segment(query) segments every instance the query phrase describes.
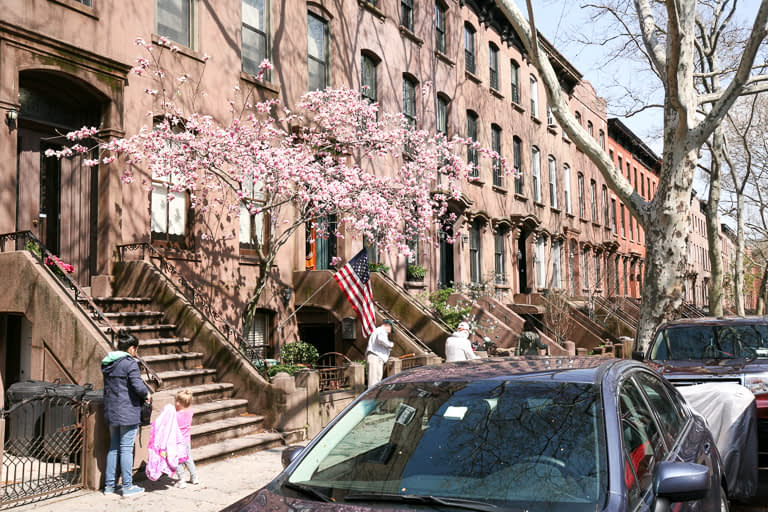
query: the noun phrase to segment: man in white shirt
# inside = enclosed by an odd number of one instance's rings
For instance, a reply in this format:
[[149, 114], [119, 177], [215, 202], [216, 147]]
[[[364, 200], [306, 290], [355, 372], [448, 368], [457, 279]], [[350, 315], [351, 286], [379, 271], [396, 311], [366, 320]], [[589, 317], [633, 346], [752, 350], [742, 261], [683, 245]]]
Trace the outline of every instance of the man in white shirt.
[[454, 362], [480, 358], [474, 352], [469, 340], [470, 330], [470, 325], [466, 322], [461, 322], [458, 326], [456, 331], [446, 340], [445, 350], [446, 356], [446, 362]]
[[373, 331], [369, 337], [366, 352], [366, 358], [368, 373], [368, 387], [371, 388], [383, 379], [383, 367], [389, 358], [390, 352], [394, 345], [388, 338], [392, 331], [393, 323], [391, 320], [385, 320], [382, 324]]

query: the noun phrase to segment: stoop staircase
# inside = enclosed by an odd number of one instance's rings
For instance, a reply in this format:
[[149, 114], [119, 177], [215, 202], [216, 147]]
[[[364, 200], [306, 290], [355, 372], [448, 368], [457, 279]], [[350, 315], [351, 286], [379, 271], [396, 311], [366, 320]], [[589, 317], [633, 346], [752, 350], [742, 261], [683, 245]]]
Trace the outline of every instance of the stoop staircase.
[[139, 355], [163, 382], [153, 395], [155, 403], [173, 403], [174, 394], [183, 388], [193, 393], [192, 408], [194, 412], [191, 440], [195, 462], [211, 461], [237, 454], [243, 454], [283, 445], [283, 436], [278, 433], [264, 431], [262, 416], [247, 413], [248, 400], [234, 398], [235, 389], [232, 383], [217, 382], [217, 370], [203, 367], [203, 353], [189, 351], [189, 339], [176, 336], [176, 326], [165, 321], [163, 312], [153, 310], [152, 299], [139, 297], [93, 297], [94, 301], [115, 328], [123, 328], [140, 339]]

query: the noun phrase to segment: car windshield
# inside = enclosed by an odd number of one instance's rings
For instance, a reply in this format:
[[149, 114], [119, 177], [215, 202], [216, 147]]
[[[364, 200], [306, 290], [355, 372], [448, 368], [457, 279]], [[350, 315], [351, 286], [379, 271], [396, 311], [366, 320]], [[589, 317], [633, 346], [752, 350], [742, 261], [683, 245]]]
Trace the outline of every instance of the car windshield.
[[[406, 502], [412, 507], [415, 500], [406, 498], [429, 496], [455, 500], [447, 508], [456, 508], [456, 498], [497, 508], [551, 511], [593, 511], [604, 503], [607, 485], [602, 407], [599, 386], [557, 382], [484, 380], [475, 382], [432, 382], [383, 385], [347, 412], [303, 458], [288, 479], [289, 484], [309, 486], [338, 502], [361, 500]], [[434, 500], [422, 506], [436, 508]]]
[[651, 360], [661, 361], [670, 360], [734, 359], [768, 358], [768, 325], [762, 324], [743, 324], [733, 325], [723, 324], [721, 325], [703, 325], [673, 326], [661, 329], [655, 339], [651, 351]]

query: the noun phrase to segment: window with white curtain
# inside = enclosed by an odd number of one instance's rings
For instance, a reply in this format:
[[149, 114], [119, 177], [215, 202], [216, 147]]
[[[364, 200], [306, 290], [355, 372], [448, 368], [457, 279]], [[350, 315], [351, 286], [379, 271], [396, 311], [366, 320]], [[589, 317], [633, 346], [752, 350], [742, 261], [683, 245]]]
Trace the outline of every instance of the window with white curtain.
[[567, 214], [572, 214], [571, 193], [571, 189], [570, 168], [566, 163], [563, 168], [563, 182], [564, 194], [565, 210]]
[[240, 205], [239, 224], [239, 239], [241, 248], [255, 249], [265, 241], [265, 231], [264, 212], [260, 210], [264, 207], [265, 195], [262, 183], [253, 183], [253, 181], [247, 179], [240, 185], [243, 192], [243, 198]]
[[536, 277], [536, 282], [537, 288], [542, 289], [546, 288], [546, 237], [540, 236], [536, 241], [535, 253], [536, 257], [535, 265]]
[[554, 240], [551, 245], [552, 263], [552, 277], [551, 288], [556, 289], [562, 289], [562, 252], [563, 242], [560, 240]]
[[538, 148], [534, 146], [532, 149], [531, 163], [533, 186], [533, 199], [537, 202], [541, 202], [541, 171], [540, 152]]
[[[241, 5], [242, 30], [241, 37], [241, 63], [243, 72], [258, 75], [260, 71], [259, 67], [262, 61], [269, 58], [268, 16], [269, 12], [269, 0], [242, 0]], [[265, 70], [263, 77], [270, 79], [269, 70]]]
[[552, 208], [558, 208], [558, 201], [557, 178], [557, 172], [556, 161], [554, 157], [550, 156], [548, 159], [549, 183], [549, 188], [550, 204]]
[[531, 115], [535, 118], [539, 118], [539, 111], [538, 88], [538, 82], [534, 75], [530, 75], [530, 91], [531, 111]]

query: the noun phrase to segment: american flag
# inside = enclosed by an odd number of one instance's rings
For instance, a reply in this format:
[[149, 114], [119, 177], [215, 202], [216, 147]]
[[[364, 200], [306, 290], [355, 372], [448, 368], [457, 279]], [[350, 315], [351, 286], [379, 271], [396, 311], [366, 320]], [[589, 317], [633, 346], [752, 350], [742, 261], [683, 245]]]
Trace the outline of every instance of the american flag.
[[333, 276], [347, 297], [351, 305], [356, 312], [361, 322], [364, 336], [369, 336], [375, 328], [375, 314], [372, 290], [370, 280], [367, 251], [363, 249], [350, 260], [339, 270]]

